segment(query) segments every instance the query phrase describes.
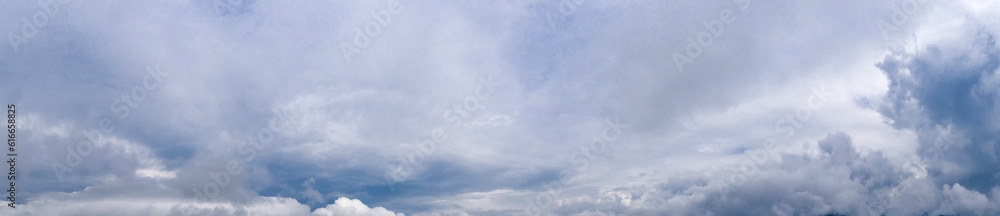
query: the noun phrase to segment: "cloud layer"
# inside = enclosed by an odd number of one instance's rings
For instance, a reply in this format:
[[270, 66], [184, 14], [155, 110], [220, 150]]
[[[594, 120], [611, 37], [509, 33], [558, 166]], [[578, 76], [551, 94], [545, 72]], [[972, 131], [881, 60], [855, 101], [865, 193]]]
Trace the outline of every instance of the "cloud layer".
[[998, 143], [1000, 131], [1000, 48], [997, 44], [999, 4], [988, 1], [838, 1], [774, 2], [750, 0], [718, 1], [467, 1], [251, 1], [91, 2], [44, 0], [0, 3], [0, 33], [8, 39], [0, 47], [0, 100], [17, 104], [19, 148], [18, 208], [2, 210], [18, 215], [586, 215], [954, 215], [1000, 215], [1000, 165]]

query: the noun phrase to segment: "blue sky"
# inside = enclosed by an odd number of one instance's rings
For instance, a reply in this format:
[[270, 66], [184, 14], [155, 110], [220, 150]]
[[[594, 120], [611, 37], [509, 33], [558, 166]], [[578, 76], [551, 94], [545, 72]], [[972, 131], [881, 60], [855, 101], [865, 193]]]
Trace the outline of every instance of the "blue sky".
[[589, 215], [1000, 215], [1000, 75], [1000, 47], [996, 42], [1000, 27], [1000, 2], [909, 0], [877, 1], [572, 1], [305, 1], [209, 0], [160, 2], [40, 0], [0, 2], [0, 100], [18, 105], [18, 207], [2, 209], [5, 215]]

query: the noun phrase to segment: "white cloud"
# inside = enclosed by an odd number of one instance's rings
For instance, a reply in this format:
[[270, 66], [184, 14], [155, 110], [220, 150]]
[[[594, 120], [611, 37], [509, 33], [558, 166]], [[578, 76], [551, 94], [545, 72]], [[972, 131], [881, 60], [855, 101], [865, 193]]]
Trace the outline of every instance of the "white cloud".
[[404, 216], [405, 214], [392, 212], [381, 207], [370, 208], [359, 200], [342, 197], [338, 199], [334, 203], [310, 212], [309, 207], [300, 203], [294, 199], [279, 197], [259, 197], [243, 202], [198, 202], [182, 197], [178, 197], [176, 192], [165, 190], [146, 190], [150, 193], [129, 195], [117, 194], [102, 194], [100, 190], [89, 190], [72, 193], [50, 193], [37, 197], [27, 204], [18, 205], [13, 211], [14, 215], [26, 214], [35, 215], [221, 215], [294, 215], [339, 216]]
[[311, 215], [320, 216], [391, 216], [405, 216], [401, 213], [398, 214], [381, 207], [370, 208], [364, 204], [359, 200], [342, 197], [336, 200], [334, 204], [327, 205], [326, 207], [317, 209]]
[[[23, 104], [21, 130], [24, 143], [24, 206], [16, 211], [35, 214], [380, 215], [504, 215], [524, 213], [525, 202], [549, 194], [548, 182], [567, 180], [546, 209], [565, 215], [679, 214], [861, 214], [873, 198], [892, 214], [996, 214], [999, 192], [994, 183], [972, 181], [996, 178], [997, 142], [988, 135], [999, 128], [996, 102], [1000, 76], [986, 71], [971, 92], [985, 109], [974, 112], [946, 106], [963, 102], [940, 99], [958, 95], [932, 84], [963, 84], [961, 77], [981, 74], [975, 70], [952, 76], [949, 69], [989, 66], [996, 56], [987, 47], [998, 33], [998, 3], [991, 1], [928, 2], [904, 22], [889, 41], [883, 41], [878, 22], [892, 19], [897, 6], [908, 1], [557, 1], [464, 2], [400, 1], [403, 9], [346, 62], [341, 49], [390, 5], [390, 1], [215, 1], [119, 2], [69, 2], [17, 53], [0, 40], [0, 101]], [[816, 87], [828, 87], [834, 96], [777, 146], [772, 158], [743, 186], [723, 192], [727, 180], [768, 138], [785, 135], [774, 127], [776, 121], [794, 117]], [[61, 181], [52, 174], [50, 163], [64, 161], [86, 131], [96, 129], [101, 119], [113, 119], [117, 129]], [[448, 138], [409, 170], [414, 172], [389, 192], [383, 174], [415, 151], [410, 144], [432, 136], [435, 129], [446, 129]], [[685, 50], [710, 21], [732, 9], [736, 18], [679, 74], [671, 55]], [[158, 65], [172, 74], [122, 119], [108, 105], [142, 85], [145, 66]], [[0, 33], [22, 33], [21, 20], [42, 9], [33, 2], [0, 2]], [[241, 144], [269, 127], [272, 108], [287, 111], [289, 125], [249, 155]], [[586, 151], [607, 118], [620, 118], [628, 127], [623, 136], [598, 153]], [[942, 127], [952, 129], [962, 141], [941, 152], [943, 161], [927, 162], [922, 155]], [[204, 185], [221, 182], [216, 175], [234, 161], [245, 171], [228, 177], [214, 202], [189, 202]], [[504, 83], [475, 110], [464, 109], [486, 76]], [[964, 125], [957, 113], [974, 113], [987, 123]], [[890, 64], [906, 68], [897, 74], [883, 72]], [[900, 41], [905, 47], [885, 50]], [[985, 132], [979, 137], [962, 133]], [[748, 2], [746, 11], [735, 8]], [[456, 114], [461, 122], [452, 128]]]

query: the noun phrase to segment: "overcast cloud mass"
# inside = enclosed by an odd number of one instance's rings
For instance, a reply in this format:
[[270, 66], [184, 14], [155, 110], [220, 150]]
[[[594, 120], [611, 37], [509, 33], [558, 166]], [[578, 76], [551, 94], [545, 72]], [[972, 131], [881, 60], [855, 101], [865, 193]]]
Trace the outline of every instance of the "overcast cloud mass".
[[780, 1], [746, 0], [673, 1], [569, 0], [456, 1], [368, 0], [360, 1], [240, 0], [121, 1], [11, 0], [0, 3], [0, 104], [16, 104], [16, 208], [2, 207], [2, 215], [590, 215], [1000, 215], [1000, 0]]

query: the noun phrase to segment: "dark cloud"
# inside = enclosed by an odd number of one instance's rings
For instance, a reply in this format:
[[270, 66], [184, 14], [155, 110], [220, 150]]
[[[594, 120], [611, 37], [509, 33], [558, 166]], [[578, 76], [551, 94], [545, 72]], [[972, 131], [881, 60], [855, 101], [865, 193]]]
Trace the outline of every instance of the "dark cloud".
[[1000, 64], [1000, 51], [993, 32], [977, 30], [971, 32], [959, 41], [943, 44], [928, 45], [917, 53], [895, 52], [876, 65], [889, 77], [890, 84], [884, 103], [880, 104], [879, 110], [894, 127], [918, 132], [919, 149], [924, 160], [929, 162], [928, 171], [938, 184], [958, 184], [982, 193], [989, 193], [1000, 181], [1000, 142], [1000, 123], [996, 123], [1000, 116], [1000, 88], [996, 85], [998, 68]]
[[[23, 213], [45, 215], [259, 215], [353, 214], [364, 215], [509, 215], [523, 213], [525, 202], [549, 193], [552, 182], [565, 183], [543, 209], [563, 215], [862, 215], [871, 211], [891, 214], [996, 214], [1000, 125], [998, 55], [990, 21], [969, 22], [966, 32], [946, 32], [960, 39], [938, 41], [917, 51], [896, 50], [871, 68], [870, 52], [881, 52], [879, 21], [890, 19], [900, 2], [842, 1], [509, 1], [497, 2], [401, 1], [403, 9], [376, 33], [366, 33], [393, 1], [209, 1], [134, 2], [130, 1], [88, 2], [68, 1], [31, 40], [12, 51], [9, 39], [0, 44], [0, 99], [22, 106], [24, 153]], [[815, 84], [845, 95], [833, 99], [811, 119], [738, 186], [729, 181], [740, 168], [731, 165], [755, 153], [775, 121], [796, 112]], [[112, 119], [117, 127], [66, 173], [52, 172], [53, 161], [63, 163], [101, 120]], [[21, 19], [42, 10], [33, 0], [0, 2], [0, 33], [21, 33]], [[149, 66], [171, 74], [123, 119], [114, 103], [143, 85]], [[407, 170], [391, 190], [385, 176], [418, 151], [413, 144], [444, 128], [449, 137]], [[872, 83], [855, 84], [865, 71], [847, 65], [863, 60], [866, 69], [881, 69], [889, 83], [886, 97], [852, 98]], [[963, 8], [923, 5], [922, 11], [946, 10], [932, 18], [964, 20], [991, 16], [977, 3], [962, 2]], [[624, 134], [598, 153], [581, 156], [601, 133], [607, 118], [622, 119]], [[715, 36], [681, 74], [671, 58], [702, 33]], [[915, 132], [921, 161], [909, 161], [907, 147], [878, 149], [900, 141], [882, 135], [891, 129]], [[192, 200], [217, 181], [232, 161], [247, 170], [227, 177], [216, 198], [198, 204]], [[242, 143], [258, 141], [276, 117], [288, 123], [250, 156]], [[483, 78], [502, 83], [488, 99], [474, 100]], [[898, 31], [949, 22], [923, 19], [916, 13]], [[716, 36], [710, 26], [725, 11], [736, 17]], [[356, 40], [361, 32], [369, 41], [347, 59], [341, 49]], [[854, 108], [856, 100], [875, 107], [892, 128], [878, 122], [876, 112]], [[459, 107], [461, 124], [451, 124]], [[464, 110], [472, 101], [482, 107]], [[874, 121], [854, 123], [868, 115]]]
[[898, 187], [912, 175], [891, 164], [880, 152], [859, 152], [849, 135], [840, 132], [830, 134], [810, 147], [815, 154], [808, 153], [782, 154], [779, 159], [772, 160], [758, 167], [742, 184], [733, 185], [725, 179], [736, 174], [731, 172], [721, 172], [697, 175], [671, 177], [667, 182], [629, 187], [613, 188], [591, 198], [560, 205], [555, 211], [566, 215], [588, 211], [627, 215], [817, 215], [835, 214], [864, 215], [868, 213], [880, 193]]

